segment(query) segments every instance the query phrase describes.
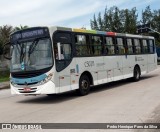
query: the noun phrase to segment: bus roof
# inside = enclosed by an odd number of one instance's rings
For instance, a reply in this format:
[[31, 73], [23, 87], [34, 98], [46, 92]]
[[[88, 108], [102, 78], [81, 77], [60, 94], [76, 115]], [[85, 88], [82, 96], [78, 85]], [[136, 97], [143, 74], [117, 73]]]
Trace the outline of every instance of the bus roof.
[[79, 33], [77, 32], [82, 33], [89, 33], [99, 35], [115, 36], [125, 37], [129, 37], [142, 38], [154, 39], [154, 37], [150, 36], [139, 35], [131, 34], [123, 33], [109, 32], [102, 31], [92, 30], [81, 29], [73, 28], [61, 27], [57, 26], [53, 26], [48, 28], [52, 31], [60, 30], [61, 31], [66, 31], [75, 32]]

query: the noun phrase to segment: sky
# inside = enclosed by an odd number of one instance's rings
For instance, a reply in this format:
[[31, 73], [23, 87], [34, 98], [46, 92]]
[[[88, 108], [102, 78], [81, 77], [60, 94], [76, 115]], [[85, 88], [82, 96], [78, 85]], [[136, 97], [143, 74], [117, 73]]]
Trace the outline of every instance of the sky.
[[22, 26], [26, 25], [30, 27], [37, 26], [59, 26], [75, 28], [80, 28], [84, 27], [88, 29], [90, 29], [90, 19], [92, 19], [94, 14], [98, 15], [99, 11], [103, 13], [106, 6], [109, 8], [113, 6], [117, 6], [121, 9], [126, 9], [126, 8], [130, 9], [134, 7], [138, 8], [137, 9], [137, 13], [141, 14], [143, 8], [144, 10], [146, 6], [150, 5], [150, 6], [152, 10], [156, 9], [160, 9], [160, 1], [158, 0], [0, 0], [0, 26], [5, 25], [19, 26], [22, 25]]

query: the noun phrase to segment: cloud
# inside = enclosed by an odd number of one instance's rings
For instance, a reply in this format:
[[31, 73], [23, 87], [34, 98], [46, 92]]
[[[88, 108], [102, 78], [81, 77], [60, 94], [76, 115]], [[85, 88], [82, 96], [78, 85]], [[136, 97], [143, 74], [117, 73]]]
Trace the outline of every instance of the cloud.
[[[54, 24], [58, 24], [58, 22], [63, 21], [77, 17], [83, 16], [84, 15], [89, 14], [94, 12], [104, 4], [99, 1], [96, 1], [94, 2], [90, 0], [87, 1], [83, 0], [78, 1], [78, 2], [74, 0], [59, 0], [61, 1], [53, 0], [33, 0], [35, 1], [28, 0], [24, 2], [23, 2], [19, 0], [14, 0], [14, 2], [13, 2], [8, 5], [4, 2], [3, 3], [4, 6], [3, 7], [1, 3], [1, 7], [0, 18], [3, 19], [7, 23], [10, 23], [11, 25], [22, 24], [26, 23], [27, 24], [31, 25]], [[7, 5], [7, 11], [4, 7]]]
[[4, 25], [7, 24], [15, 26], [24, 25], [32, 26], [47, 25], [56, 25], [69, 26], [74, 25], [75, 28], [76, 24], [78, 28], [81, 24], [81, 28], [83, 25], [89, 27], [89, 22], [91, 18], [92, 18], [94, 13], [98, 15], [98, 12], [103, 12], [106, 6], [109, 8], [113, 6], [117, 6], [120, 8], [127, 8], [138, 7], [158, 1], [159, 0], [147, 0], [143, 1], [135, 0], [28, 0], [24, 1], [20, 0], [5, 0], [0, 2], [0, 25]]
[[[13, 16], [17, 15], [16, 16], [23, 13], [30, 11], [39, 7], [43, 5], [41, 4], [43, 4], [41, 0], [35, 0], [31, 2], [30, 0], [27, 1], [17, 0], [7, 2], [9, 1], [7, 0], [0, 3], [0, 9], [1, 9], [0, 13], [0, 17], [8, 17]], [[40, 1], [39, 3], [37, 2]]]

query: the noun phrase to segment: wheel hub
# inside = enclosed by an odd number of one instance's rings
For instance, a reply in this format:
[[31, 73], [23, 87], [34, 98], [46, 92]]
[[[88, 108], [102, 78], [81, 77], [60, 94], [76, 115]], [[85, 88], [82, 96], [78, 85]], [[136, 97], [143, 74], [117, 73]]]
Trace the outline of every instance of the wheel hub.
[[89, 84], [88, 83], [86, 80], [83, 80], [82, 83], [82, 85], [81, 85], [83, 89], [87, 89]]

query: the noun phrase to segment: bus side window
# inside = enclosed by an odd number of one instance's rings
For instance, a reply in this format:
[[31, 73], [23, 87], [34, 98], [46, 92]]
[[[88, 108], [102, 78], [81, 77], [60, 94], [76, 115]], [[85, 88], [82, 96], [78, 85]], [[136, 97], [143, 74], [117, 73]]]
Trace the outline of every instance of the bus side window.
[[134, 39], [135, 52], [136, 54], [140, 54], [141, 53], [141, 49], [140, 40], [138, 39]]
[[117, 54], [125, 54], [124, 40], [123, 38], [116, 38], [116, 44], [117, 50]]
[[89, 56], [90, 54], [89, 40], [89, 36], [87, 35], [75, 35], [75, 39], [76, 49], [76, 55], [79, 56]]
[[98, 36], [92, 36], [91, 39], [92, 37], [91, 41], [92, 40], [91, 46], [92, 48], [91, 47], [93, 55], [101, 55], [102, 51], [102, 37]]
[[148, 41], [149, 43], [148, 47], [149, 45], [149, 53], [154, 53], [154, 40], [150, 40]]
[[132, 39], [128, 38], [127, 41], [127, 53], [129, 54], [133, 54], [134, 52], [133, 53], [134, 45], [133, 47]]
[[143, 53], [148, 53], [148, 51], [147, 40], [142, 40], [142, 45]]
[[105, 51], [108, 55], [112, 55], [115, 54], [115, 48], [113, 40], [113, 37], [106, 37]]

